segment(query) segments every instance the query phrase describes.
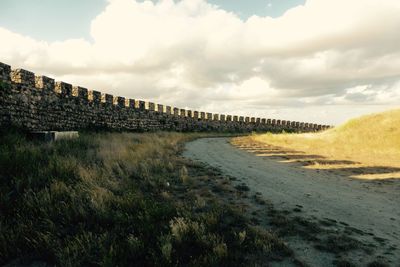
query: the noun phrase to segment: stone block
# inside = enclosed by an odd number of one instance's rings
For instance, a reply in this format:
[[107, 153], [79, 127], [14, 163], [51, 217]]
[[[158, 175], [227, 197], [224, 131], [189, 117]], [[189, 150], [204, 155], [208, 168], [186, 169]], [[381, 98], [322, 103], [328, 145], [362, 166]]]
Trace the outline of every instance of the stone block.
[[35, 86], [35, 74], [32, 72], [22, 69], [16, 69], [11, 71], [11, 78], [12, 82], [20, 84], [27, 87], [31, 87], [34, 88]]
[[72, 96], [72, 86], [71, 84], [60, 81], [57, 81], [55, 84], [55, 92], [65, 97]]
[[118, 107], [123, 108], [125, 107], [125, 102], [126, 102], [124, 97], [116, 96], [118, 97], [114, 97], [113, 100], [113, 104]]
[[50, 91], [55, 91], [55, 80], [46, 76], [35, 76], [35, 86], [38, 90], [39, 89]]
[[101, 95], [101, 99], [102, 103], [103, 103], [107, 104], [112, 105], [113, 103], [114, 98], [113, 95], [105, 93], [102, 93]]
[[88, 89], [78, 86], [73, 86], [72, 89], [72, 96], [78, 97], [84, 99], [84, 100], [88, 100]]
[[135, 100], [133, 99], [125, 99], [125, 106], [129, 108], [134, 109], [135, 107]]
[[4, 81], [5, 82], [11, 82], [11, 66], [0, 62], [0, 80]]
[[139, 110], [143, 110], [142, 111], [146, 109], [146, 105], [145, 101], [139, 100], [135, 100], [135, 108]]
[[32, 139], [47, 142], [57, 141], [61, 140], [74, 139], [79, 138], [79, 133], [76, 131], [33, 131], [28, 134], [28, 136]]
[[182, 117], [186, 117], [186, 110], [184, 109], [180, 109], [180, 116]]
[[88, 99], [94, 103], [100, 103], [101, 101], [101, 92], [93, 90], [89, 90], [88, 93]]
[[155, 103], [151, 102], [148, 102], [148, 110], [151, 111], [155, 111]]

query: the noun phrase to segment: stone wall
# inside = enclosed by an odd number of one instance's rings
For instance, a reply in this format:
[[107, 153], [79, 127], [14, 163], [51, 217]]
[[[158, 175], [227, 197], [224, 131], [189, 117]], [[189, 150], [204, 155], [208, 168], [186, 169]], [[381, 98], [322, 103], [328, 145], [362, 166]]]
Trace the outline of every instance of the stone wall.
[[307, 132], [327, 129], [330, 126], [308, 123], [260, 118], [253, 118], [239, 116], [187, 110], [155, 103], [115, 96], [62, 82], [56, 82], [51, 78], [43, 76], [36, 76], [32, 72], [21, 69], [13, 69], [8, 65], [0, 63], [0, 127], [14, 126], [27, 130], [57, 130], [108, 129], [130, 131], [154, 131], [159, 130], [182, 131], [214, 131], [223, 132], [228, 131], [232, 132], [267, 131], [296, 131]]

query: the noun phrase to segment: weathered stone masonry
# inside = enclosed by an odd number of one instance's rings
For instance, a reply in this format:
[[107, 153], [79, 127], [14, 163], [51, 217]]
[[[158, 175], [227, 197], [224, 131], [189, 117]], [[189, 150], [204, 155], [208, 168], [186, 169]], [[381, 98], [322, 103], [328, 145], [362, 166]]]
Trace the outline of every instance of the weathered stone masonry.
[[176, 108], [139, 100], [130, 99], [90, 90], [63, 82], [56, 82], [52, 79], [44, 76], [37, 76], [33, 73], [22, 69], [12, 70], [9, 65], [0, 63], [0, 127], [14, 126], [28, 130], [59, 130], [108, 129], [132, 131], [152, 131], [161, 130], [184, 131], [219, 131], [246, 132], [260, 130], [283, 131], [302, 131], [306, 132], [322, 130], [330, 127], [328, 126], [308, 123], [269, 119], [228, 115], [222, 115]]

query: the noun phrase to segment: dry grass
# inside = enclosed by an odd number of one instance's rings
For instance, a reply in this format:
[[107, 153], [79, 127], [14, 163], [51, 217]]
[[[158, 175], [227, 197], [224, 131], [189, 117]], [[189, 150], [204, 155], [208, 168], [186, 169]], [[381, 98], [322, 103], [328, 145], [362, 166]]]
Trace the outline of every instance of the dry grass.
[[[277, 256], [291, 257], [291, 252], [281, 240], [271, 232], [255, 228], [234, 204], [227, 203], [211, 190], [218, 185], [217, 181], [218, 173], [205, 167], [188, 162], [179, 156], [183, 142], [205, 134], [159, 133], [82, 133], [78, 139], [47, 143], [31, 142], [19, 131], [0, 129], [0, 266], [31, 266], [35, 262], [47, 266], [254, 266], [261, 262], [270, 261]], [[221, 179], [221, 187], [226, 179]]]
[[400, 109], [380, 113], [364, 116], [350, 121], [342, 125], [321, 133], [293, 134], [272, 134], [254, 135], [250, 137], [251, 141], [256, 141], [267, 144], [303, 152], [307, 154], [320, 155], [332, 160], [347, 160], [360, 163], [360, 166], [383, 166], [400, 168]]

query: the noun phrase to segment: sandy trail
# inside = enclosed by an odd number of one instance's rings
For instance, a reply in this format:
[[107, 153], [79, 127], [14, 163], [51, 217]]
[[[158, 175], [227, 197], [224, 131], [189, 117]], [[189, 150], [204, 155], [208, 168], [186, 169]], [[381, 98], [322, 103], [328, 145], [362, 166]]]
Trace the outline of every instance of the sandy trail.
[[400, 204], [399, 187], [383, 183], [379, 184], [367, 181], [352, 179], [334, 171], [325, 171], [306, 169], [297, 164], [283, 163], [276, 159], [265, 157], [259, 157], [252, 153], [238, 149], [230, 144], [228, 138], [207, 138], [194, 141], [187, 144], [184, 156], [193, 160], [201, 161], [219, 169], [226, 174], [237, 178], [246, 183], [253, 191], [260, 192], [267, 199], [280, 209], [292, 209], [299, 205], [304, 207], [302, 214], [306, 216], [314, 216], [318, 218], [329, 218], [351, 226], [379, 238], [385, 238], [385, 244], [400, 248]]

